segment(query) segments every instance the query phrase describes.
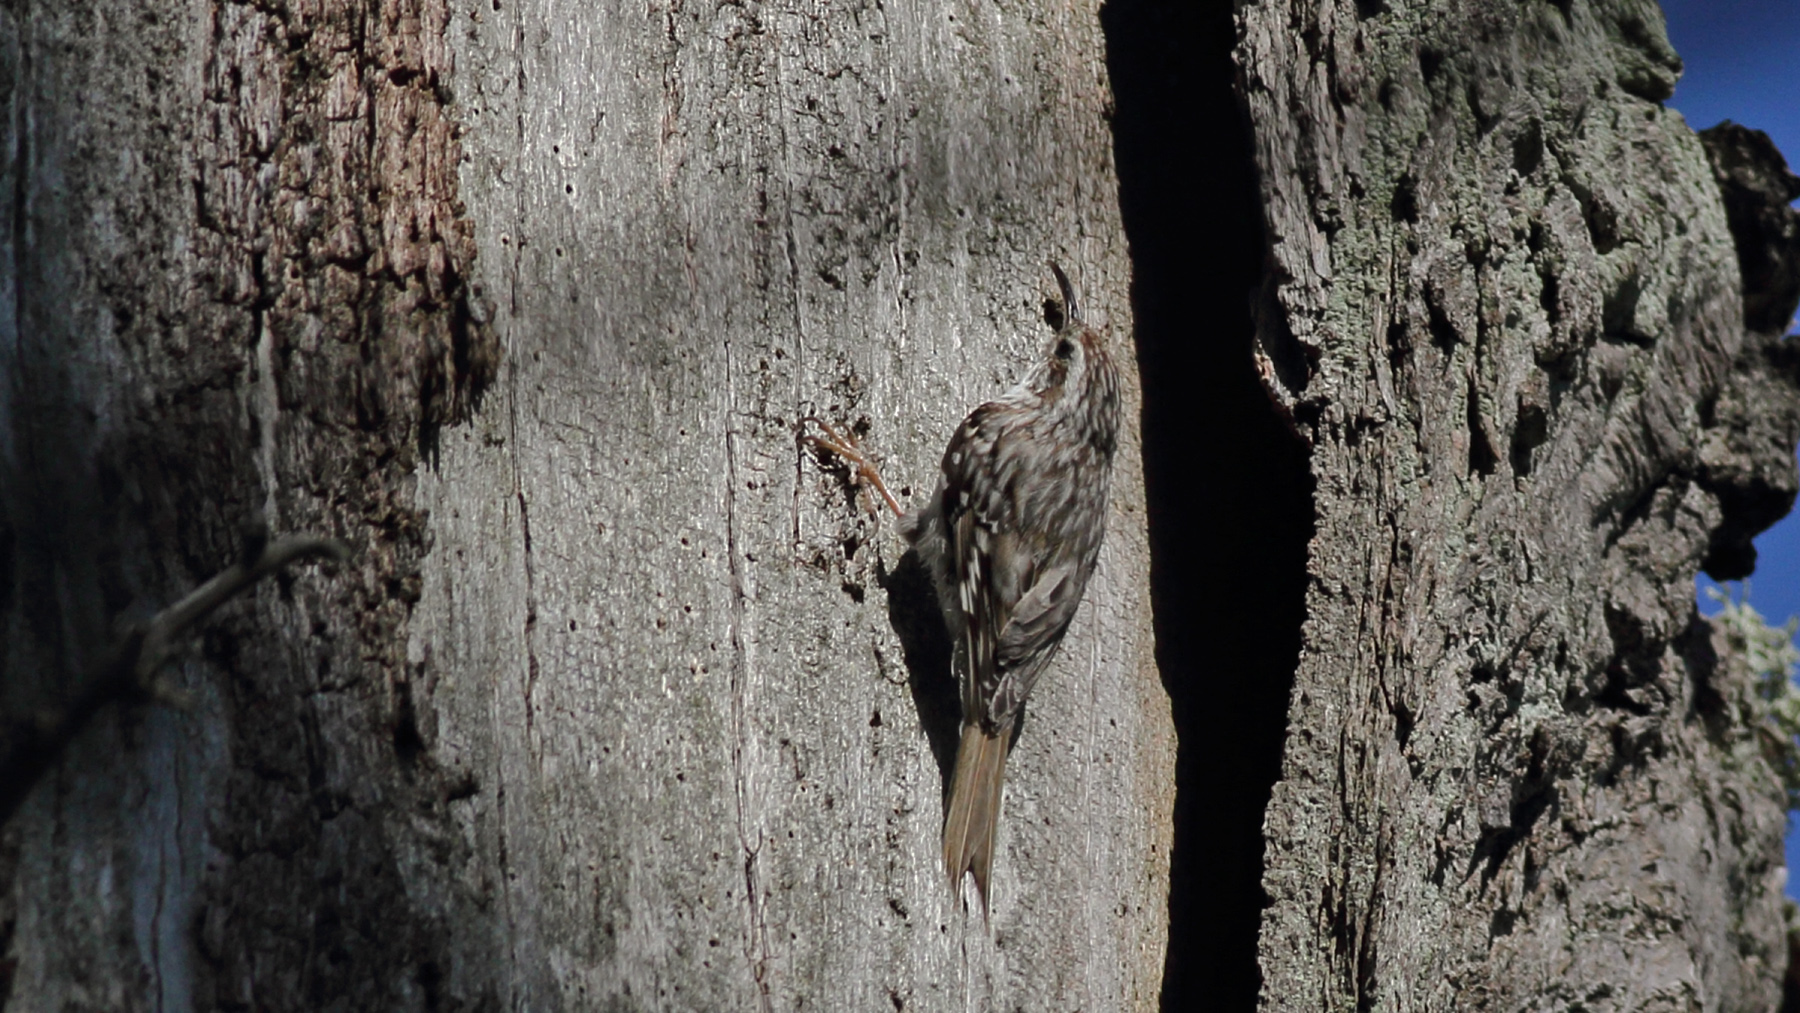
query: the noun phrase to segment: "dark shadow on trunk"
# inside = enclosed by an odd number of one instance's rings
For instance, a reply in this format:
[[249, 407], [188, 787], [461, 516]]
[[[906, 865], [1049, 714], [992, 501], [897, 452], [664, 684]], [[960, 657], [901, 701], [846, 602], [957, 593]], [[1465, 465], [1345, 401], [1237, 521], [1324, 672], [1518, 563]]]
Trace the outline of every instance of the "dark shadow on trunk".
[[1135, 334], [1144, 392], [1143, 425], [1157, 655], [1179, 735], [1168, 949], [1162, 1009], [1252, 1010], [1258, 994], [1257, 935], [1262, 907], [1263, 813], [1279, 767], [1304, 608], [1306, 548], [1312, 525], [1311, 483], [1304, 448], [1280, 418], [1253, 371], [1251, 300], [1261, 281], [1264, 241], [1247, 126], [1233, 92], [1230, 53], [1235, 37], [1230, 5], [1114, 0], [1101, 13], [1117, 107], [1113, 125], [1121, 205], [1133, 257]]
[[929, 572], [916, 552], [909, 549], [891, 572], [882, 571], [877, 579], [887, 592], [889, 621], [901, 643], [909, 684], [920, 722], [938, 764], [942, 793], [947, 799], [960, 737], [961, 706], [958, 685], [953, 668], [953, 650]]

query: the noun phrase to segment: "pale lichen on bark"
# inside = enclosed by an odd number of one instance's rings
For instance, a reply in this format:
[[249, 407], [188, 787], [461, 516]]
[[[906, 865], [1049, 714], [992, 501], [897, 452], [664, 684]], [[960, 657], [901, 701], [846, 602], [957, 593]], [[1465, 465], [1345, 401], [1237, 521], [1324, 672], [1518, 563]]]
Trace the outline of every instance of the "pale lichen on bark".
[[1575, 3], [1246, 5], [1239, 51], [1271, 228], [1275, 295], [1261, 321], [1267, 378], [1313, 444], [1319, 525], [1284, 768], [1267, 813], [1269, 907], [1261, 939], [1265, 1007], [1440, 1009], [1576, 1004], [1592, 1009], [1769, 1006], [1784, 959], [1779, 929], [1781, 800], [1755, 771], [1720, 766], [1749, 732], [1709, 711], [1716, 676], [1691, 579], [1727, 526], [1752, 531], [1771, 520], [1754, 482], [1792, 487], [1793, 435], [1732, 447], [1734, 391], [1785, 419], [1796, 399], [1793, 375], [1745, 325], [1743, 286], [1721, 195], [1701, 143], [1664, 101], [1680, 69], [1653, 3]]

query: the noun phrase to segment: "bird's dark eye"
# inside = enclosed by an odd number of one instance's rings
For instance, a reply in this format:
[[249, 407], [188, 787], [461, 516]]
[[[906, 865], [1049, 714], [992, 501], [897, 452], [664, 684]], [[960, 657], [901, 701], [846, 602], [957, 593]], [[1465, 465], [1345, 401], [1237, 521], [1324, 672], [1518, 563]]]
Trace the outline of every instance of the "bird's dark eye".
[[1058, 341], [1053, 352], [1057, 358], [1064, 360], [1068, 360], [1073, 357], [1074, 349], [1074, 344], [1069, 340], [1065, 338]]

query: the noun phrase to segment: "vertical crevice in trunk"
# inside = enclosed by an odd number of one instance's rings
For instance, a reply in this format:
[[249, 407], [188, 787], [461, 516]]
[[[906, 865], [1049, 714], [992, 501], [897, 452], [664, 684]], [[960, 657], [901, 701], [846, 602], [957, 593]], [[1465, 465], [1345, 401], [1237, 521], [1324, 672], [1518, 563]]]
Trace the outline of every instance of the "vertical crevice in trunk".
[[1231, 88], [1234, 32], [1230, 8], [1139, 1], [1110, 3], [1102, 15], [1116, 104], [1113, 126], [1121, 205], [1133, 260], [1133, 305], [1144, 398], [1143, 430], [1158, 663], [1172, 701], [1179, 742], [1168, 949], [1162, 1008], [1250, 1009], [1260, 986], [1255, 943], [1262, 906], [1263, 813], [1279, 764], [1304, 611], [1305, 553], [1312, 526], [1311, 483], [1303, 446], [1273, 405], [1253, 369], [1251, 300], [1261, 281], [1265, 247], [1247, 129]]

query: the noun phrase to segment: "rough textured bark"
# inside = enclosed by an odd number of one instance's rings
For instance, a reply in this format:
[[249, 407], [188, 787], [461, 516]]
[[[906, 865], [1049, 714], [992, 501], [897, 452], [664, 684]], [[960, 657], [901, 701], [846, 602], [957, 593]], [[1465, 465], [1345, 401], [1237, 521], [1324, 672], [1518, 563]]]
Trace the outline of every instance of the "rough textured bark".
[[1128, 269], [1111, 164], [1103, 42], [1093, 6], [837, 4], [828, 8], [349, 0], [249, 3], [20, 0], [0, 9], [6, 124], [0, 598], [10, 719], [71, 693], [126, 617], [163, 603], [234, 557], [238, 520], [260, 508], [276, 528], [339, 535], [357, 558], [273, 583], [216, 623], [175, 680], [199, 700], [193, 711], [116, 706], [85, 731], [0, 837], [0, 939], [11, 1008], [1148, 1008], [1162, 980], [1174, 740], [1151, 653], [1144, 502], [1136, 432], [1121, 447], [1107, 550], [1062, 654], [1033, 700], [1012, 760], [991, 933], [956, 909], [938, 868], [939, 799], [954, 734], [954, 694], [923, 577], [835, 472], [802, 451], [794, 427], [809, 411], [856, 426], [905, 496], [924, 496], [951, 426], [1039, 354], [1052, 256], [1071, 267], [1129, 355]]
[[[1267, 380], [1311, 442], [1318, 525], [1283, 768], [1267, 810], [1261, 963], [1265, 1009], [1770, 1009], [1785, 960], [1780, 922], [1782, 794], [1747, 719], [1745, 675], [1717, 662], [1693, 603], [1692, 575], [1705, 561], [1718, 577], [1742, 575], [1749, 536], [1792, 504], [1797, 391], [1792, 356], [1777, 338], [1794, 310], [1787, 175], [1764, 164], [1737, 167], [1771, 186], [1733, 184], [1733, 144], [1716, 137], [1723, 196], [1700, 140], [1664, 106], [1680, 67], [1651, 2], [1294, 4], [1276, 0], [1243, 7], [1239, 60], [1264, 188], [1272, 267], [1258, 330]], [[1786, 249], [1762, 275], [1732, 256], [1736, 248]]]
[[193, 710], [114, 708], [87, 730], [5, 831], [10, 1002], [21, 1008], [390, 1005], [446, 936], [444, 905], [402, 899], [432, 883], [417, 874], [422, 826], [447, 825], [437, 787], [397, 758], [412, 683], [403, 639], [427, 538], [408, 480], [433, 429], [464, 411], [491, 371], [493, 338], [471, 324], [463, 275], [474, 252], [454, 207], [456, 151], [443, 107], [445, 9], [432, 3], [143, 4], [17, 2], [1, 12], [6, 117], [4, 306], [3, 521], [4, 707], [12, 719], [79, 691], [125, 620], [165, 604], [235, 557], [239, 521], [260, 509], [277, 529], [336, 533], [358, 551], [350, 566], [271, 584], [212, 628], [174, 681], [197, 699]]
[[[531, 2], [14, 0], [0, 7], [0, 221], [0, 709], [7, 731], [79, 690], [121, 628], [234, 559], [242, 517], [344, 538], [357, 556], [274, 581], [218, 618], [176, 675], [191, 711], [124, 703], [102, 712], [0, 835], [0, 993], [10, 1008], [1142, 1009], [1190, 998], [1243, 1006], [1259, 983], [1268, 1008], [1748, 1008], [1771, 1003], [1781, 965], [1778, 788], [1750, 719], [1749, 678], [1692, 612], [1692, 572], [1745, 573], [1751, 535], [1793, 502], [1798, 366], [1779, 335], [1798, 293], [1794, 181], [1757, 136], [1727, 127], [1701, 141], [1661, 105], [1677, 68], [1645, 2], [1242, 5], [1237, 96], [1222, 69], [1232, 22], [1142, 0], [1095, 4], [585, 5]], [[1121, 446], [1107, 551], [1061, 657], [1038, 689], [1011, 761], [991, 934], [942, 887], [936, 841], [956, 719], [947, 655], [924, 576], [836, 469], [794, 439], [807, 413], [855, 426], [905, 499], [925, 496], [952, 424], [1015, 377], [1046, 335], [1047, 257], [1067, 263], [1142, 371], [1144, 427]], [[1253, 144], [1262, 208], [1235, 156]]]

